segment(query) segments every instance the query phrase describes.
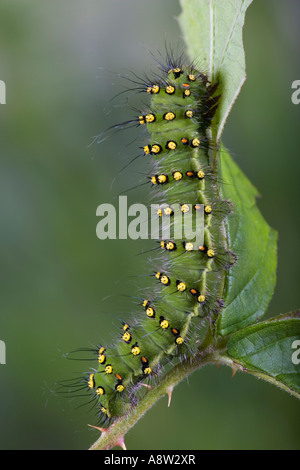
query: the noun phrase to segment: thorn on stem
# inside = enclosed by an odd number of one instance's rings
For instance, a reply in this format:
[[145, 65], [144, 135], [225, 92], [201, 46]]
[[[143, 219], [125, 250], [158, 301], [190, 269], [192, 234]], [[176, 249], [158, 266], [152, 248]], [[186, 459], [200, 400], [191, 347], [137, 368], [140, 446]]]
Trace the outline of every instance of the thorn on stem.
[[[116, 438], [111, 444], [110, 448], [115, 447], [120, 447], [124, 450], [127, 450], [124, 439], [124, 435], [121, 436]], [[101, 431], [101, 437], [106, 433], [108, 432], [109, 428], [104, 428], [88, 424], [88, 426], [89, 426], [97, 430]]]
[[88, 426], [89, 426], [102, 432], [103, 433], [107, 432], [108, 428], [104, 428], [88, 424]]
[[168, 401], [168, 407], [170, 407], [171, 400], [173, 391], [173, 388], [175, 387], [171, 386], [167, 389]]
[[235, 375], [238, 369], [238, 367], [236, 366], [232, 366], [231, 369], [232, 369], [232, 373], [231, 377], [232, 379]]
[[127, 450], [124, 440], [124, 436], [121, 436], [115, 443], [115, 445], [120, 447], [124, 450]]

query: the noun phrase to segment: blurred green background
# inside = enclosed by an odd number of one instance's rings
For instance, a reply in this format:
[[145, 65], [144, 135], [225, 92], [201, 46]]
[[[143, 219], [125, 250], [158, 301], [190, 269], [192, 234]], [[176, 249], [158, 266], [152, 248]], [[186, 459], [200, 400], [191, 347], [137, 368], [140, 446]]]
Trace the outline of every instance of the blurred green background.
[[[117, 76], [133, 71], [139, 75], [150, 70], [153, 62], [147, 50], [164, 52], [164, 42], [182, 44], [176, 17], [181, 12], [177, 1], [103, 0], [54, 0], [50, 2], [2, 0], [0, 4], [0, 79], [6, 82], [7, 105], [0, 105], [0, 131], [1, 301], [0, 338], [6, 342], [8, 364], [0, 366], [0, 449], [87, 449], [99, 434], [86, 425], [97, 423], [94, 411], [88, 412], [89, 407], [75, 408], [78, 403], [55, 393], [54, 382], [76, 376], [90, 366], [86, 363], [67, 361], [63, 355], [74, 349], [112, 340], [118, 321], [115, 316], [130, 313], [134, 307], [130, 298], [148, 279], [134, 276], [147, 273], [147, 256], [135, 256], [152, 245], [143, 241], [99, 241], [96, 236], [96, 207], [103, 202], [116, 202], [119, 193], [139, 183], [146, 169], [142, 160], [119, 174], [122, 167], [137, 154], [136, 145], [126, 145], [137, 135], [133, 132], [120, 132], [101, 145], [89, 145], [97, 134], [107, 126], [129, 118], [124, 96], [110, 101], [125, 85]], [[267, 221], [279, 231], [278, 278], [276, 290], [267, 315], [272, 316], [299, 307], [299, 149], [300, 145], [299, 126], [300, 107], [291, 103], [291, 83], [300, 77], [299, 51], [300, 37], [299, 19], [300, 5], [293, 0], [255, 0], [247, 13], [244, 35], [248, 79], [228, 121], [223, 140], [238, 163], [263, 196], [258, 203]], [[299, 449], [299, 403], [287, 394], [246, 375], [238, 374], [232, 380], [229, 368], [207, 367], [176, 387], [171, 407], [167, 409], [167, 399], [162, 399], [131, 431], [126, 440], [128, 449]], [[148, 201], [148, 188], [141, 187], [128, 193], [132, 202]], [[132, 102], [139, 107], [140, 97]]]

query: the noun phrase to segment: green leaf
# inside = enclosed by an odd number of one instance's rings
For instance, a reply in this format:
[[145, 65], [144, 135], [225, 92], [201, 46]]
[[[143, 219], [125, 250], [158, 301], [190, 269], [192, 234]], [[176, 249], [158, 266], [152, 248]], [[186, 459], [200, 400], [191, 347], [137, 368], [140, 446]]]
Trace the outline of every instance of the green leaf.
[[240, 366], [248, 372], [276, 385], [283, 389], [300, 398], [300, 311], [294, 313], [282, 315], [246, 328], [236, 333], [231, 336], [227, 345], [227, 356], [236, 364]]
[[245, 69], [245, 57], [242, 39], [242, 32], [246, 11], [253, 0], [180, 0], [182, 11], [179, 17], [179, 22], [183, 33], [190, 59], [196, 63], [202, 70], [207, 72], [210, 81], [220, 83], [219, 89], [222, 99], [215, 118], [218, 127], [216, 138], [219, 142], [227, 118], [246, 78]]
[[256, 204], [257, 191], [223, 147], [220, 153], [219, 167], [221, 178], [221, 189], [222, 197], [233, 204], [233, 211], [226, 219], [226, 226], [229, 249], [237, 255], [237, 263], [229, 270], [224, 298], [225, 306], [217, 322], [218, 333], [223, 336], [230, 334], [255, 322], [264, 315], [273, 293], [276, 280], [277, 250], [277, 232], [269, 226], [262, 216]]
[[[222, 197], [233, 203], [233, 213], [227, 219], [228, 248], [238, 256], [238, 262], [229, 272], [224, 296], [225, 307], [218, 321], [217, 330], [220, 335], [228, 335], [257, 321], [264, 314], [272, 296], [276, 279], [276, 257], [277, 233], [269, 227], [256, 206], [257, 191], [234, 162], [224, 148], [219, 155], [220, 182]], [[209, 78], [213, 83], [219, 81], [220, 102], [212, 131], [218, 143], [226, 120], [245, 80], [245, 57], [242, 36], [246, 10], [253, 0], [184, 0], [180, 0], [182, 11], [179, 17], [179, 21], [191, 60], [198, 64], [201, 70], [207, 71]]]

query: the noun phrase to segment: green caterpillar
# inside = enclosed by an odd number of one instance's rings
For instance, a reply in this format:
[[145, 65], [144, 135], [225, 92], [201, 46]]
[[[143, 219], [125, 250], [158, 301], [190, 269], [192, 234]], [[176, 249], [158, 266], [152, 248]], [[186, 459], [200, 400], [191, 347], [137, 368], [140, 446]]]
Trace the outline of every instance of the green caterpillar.
[[141, 383], [147, 383], [160, 374], [163, 367], [172, 360], [185, 358], [194, 354], [203, 323], [209, 321], [213, 323], [223, 307], [223, 296], [228, 269], [236, 262], [236, 256], [230, 252], [225, 236], [224, 219], [233, 209], [229, 201], [223, 201], [220, 196], [218, 181], [218, 169], [210, 154], [210, 143], [208, 132], [220, 98], [217, 92], [218, 84], [209, 83], [206, 75], [198, 71], [194, 65], [184, 65], [182, 58], [175, 60], [169, 56], [165, 65], [160, 65], [162, 76], [141, 84], [141, 90], [151, 97], [149, 109], [130, 121], [140, 127], [146, 126], [150, 137], [143, 147], [143, 155], [153, 161], [153, 172], [149, 177], [153, 191], [157, 190], [157, 199], [165, 205], [157, 211], [156, 217], [175, 223], [175, 205], [179, 206], [179, 212], [193, 214], [202, 209], [204, 220], [204, 243], [196, 246], [190, 239], [159, 239], [159, 249], [162, 255], [152, 276], [154, 285], [151, 289], [152, 295], [140, 299], [140, 316], [131, 323], [123, 322], [118, 341], [113, 346], [100, 345], [95, 352], [97, 356], [97, 367], [88, 373], [84, 379], [86, 388], [96, 401], [102, 423], [111, 424], [117, 416], [123, 415], [137, 402]]

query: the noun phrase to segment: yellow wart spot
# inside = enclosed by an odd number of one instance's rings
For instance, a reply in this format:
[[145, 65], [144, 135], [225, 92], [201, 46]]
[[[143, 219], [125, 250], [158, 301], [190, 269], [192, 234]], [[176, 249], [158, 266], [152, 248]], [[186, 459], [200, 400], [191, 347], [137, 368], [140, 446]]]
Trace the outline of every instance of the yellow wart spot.
[[167, 250], [171, 251], [175, 249], [175, 245], [172, 241], [168, 241], [170, 242], [167, 242], [166, 247]]
[[197, 173], [197, 177], [200, 179], [203, 179], [205, 176], [205, 172], [203, 170], [199, 170]]
[[101, 412], [109, 416], [108, 410], [104, 407], [102, 405], [101, 410]]
[[155, 276], [159, 281], [161, 274], [161, 272], [157, 272], [155, 275]]
[[207, 252], [207, 256], [211, 258], [214, 257], [215, 254], [213, 249], [209, 249]]
[[136, 345], [132, 347], [131, 351], [134, 356], [136, 356], [140, 354], [141, 352], [140, 348]]
[[152, 370], [151, 369], [150, 367], [145, 367], [143, 371], [145, 374], [150, 374]]
[[160, 90], [160, 89], [159, 85], [154, 84], [154, 85], [147, 87], [147, 90], [146, 90], [148, 94], [152, 94], [153, 93], [155, 94], [159, 92]]
[[185, 283], [181, 281], [181, 282], [178, 283], [177, 286], [178, 291], [183, 292], [185, 291], [187, 287]]
[[101, 364], [104, 364], [106, 360], [106, 358], [105, 354], [99, 354], [98, 358], [98, 362]]
[[116, 390], [121, 393], [122, 392], [123, 392], [125, 387], [124, 386], [123, 384], [119, 384], [116, 386]]
[[199, 295], [197, 299], [199, 301], [197, 302], [203, 303], [205, 300], [205, 296], [203, 295]]
[[88, 382], [88, 387], [92, 389], [93, 389], [95, 385], [94, 378], [94, 374], [92, 374], [94, 373], [90, 374]]
[[166, 275], [162, 275], [160, 279], [161, 283], [164, 285], [168, 285], [170, 282], [170, 280]]
[[167, 329], [169, 327], [169, 323], [166, 319], [162, 319], [160, 323], [160, 327], [163, 329]]
[[173, 210], [169, 207], [165, 208], [164, 211], [165, 215], [172, 215], [173, 214]]
[[169, 150], [175, 150], [177, 146], [176, 142], [174, 141], [169, 141], [166, 146]]
[[171, 85], [168, 85], [165, 90], [167, 94], [173, 94], [175, 91], [175, 87]]
[[168, 121], [170, 121], [174, 120], [176, 116], [175, 115], [173, 112], [168, 112], [164, 114], [163, 118]]
[[145, 119], [147, 123], [151, 123], [155, 121], [155, 119], [156, 119], [154, 114], [150, 113], [151, 114], [147, 114], [145, 117]]
[[187, 110], [185, 113], [185, 117], [188, 118], [192, 118], [193, 116], [194, 115], [192, 110]]
[[200, 139], [198, 138], [194, 138], [192, 141], [192, 145], [193, 147], [197, 147], [200, 146]]
[[206, 205], [204, 209], [205, 213], [207, 213], [208, 214], [212, 212], [212, 208], [209, 204], [207, 207]]
[[167, 181], [167, 176], [163, 174], [162, 174], [157, 177], [159, 178], [157, 178], [159, 183], [162, 184], [166, 183]]
[[180, 181], [183, 177], [183, 174], [181, 172], [177, 171], [176, 170], [173, 174], [173, 176], [176, 181]]
[[97, 395], [104, 395], [105, 393], [105, 391], [103, 387], [98, 387], [96, 390]]
[[184, 214], [185, 213], [189, 212], [190, 209], [188, 204], [185, 204], [181, 205], [181, 210]]
[[183, 344], [184, 340], [185, 339], [180, 336], [178, 336], [175, 340], [176, 344], [180, 345]]
[[130, 342], [131, 338], [131, 334], [127, 331], [123, 334], [122, 339], [126, 342]]
[[105, 368], [105, 373], [107, 374], [111, 374], [113, 371], [113, 367], [111, 365], [107, 365]]
[[191, 251], [195, 248], [194, 247], [193, 243], [189, 242], [188, 242], [186, 243], [185, 244], [185, 250], [187, 251]]
[[196, 79], [195, 75], [194, 74], [190, 74], [189, 73], [188, 78], [190, 81], [195, 81]]
[[146, 315], [151, 318], [152, 317], [155, 315], [154, 309], [152, 307], [148, 307], [146, 310]]
[[156, 154], [160, 153], [161, 149], [161, 147], [159, 145], [155, 144], [151, 147], [151, 152], [155, 154]]

